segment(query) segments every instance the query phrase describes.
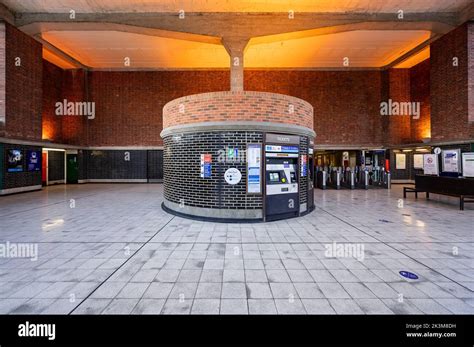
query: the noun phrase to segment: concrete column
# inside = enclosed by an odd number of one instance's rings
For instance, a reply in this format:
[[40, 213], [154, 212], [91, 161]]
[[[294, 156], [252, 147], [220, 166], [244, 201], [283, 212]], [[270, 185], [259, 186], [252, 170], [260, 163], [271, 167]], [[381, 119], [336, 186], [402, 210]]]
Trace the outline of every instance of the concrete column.
[[248, 38], [236, 37], [228, 38], [230, 37], [225, 37], [221, 40], [228, 53], [230, 57], [230, 91], [244, 91], [244, 55], [245, 48], [249, 40]]

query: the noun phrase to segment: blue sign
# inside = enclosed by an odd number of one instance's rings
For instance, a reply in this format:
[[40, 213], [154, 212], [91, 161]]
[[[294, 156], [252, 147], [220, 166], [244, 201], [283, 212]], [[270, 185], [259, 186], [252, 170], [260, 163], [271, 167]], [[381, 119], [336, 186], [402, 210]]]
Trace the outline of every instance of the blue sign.
[[211, 163], [205, 163], [204, 166], [204, 178], [210, 178], [211, 176], [211, 170], [212, 166]]
[[406, 278], [415, 280], [419, 278], [416, 274], [406, 271], [401, 271], [398, 273], [402, 276]]
[[282, 152], [298, 153], [299, 151], [298, 147], [296, 146], [282, 146]]
[[297, 153], [300, 151], [299, 150], [298, 146], [288, 146], [270, 145], [266, 145], [265, 147], [265, 151], [268, 152], [277, 152], [282, 153], [280, 152], [287, 153]]
[[29, 150], [27, 153], [27, 163], [28, 171], [40, 171], [41, 169], [41, 153], [42, 152]]

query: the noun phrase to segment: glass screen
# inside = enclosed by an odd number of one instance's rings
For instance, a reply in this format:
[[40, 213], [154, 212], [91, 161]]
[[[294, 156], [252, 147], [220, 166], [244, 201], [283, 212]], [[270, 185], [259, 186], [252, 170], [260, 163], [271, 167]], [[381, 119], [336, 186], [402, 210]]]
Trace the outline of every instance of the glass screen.
[[279, 182], [280, 180], [279, 173], [277, 172], [270, 172], [269, 175], [269, 181], [272, 182]]

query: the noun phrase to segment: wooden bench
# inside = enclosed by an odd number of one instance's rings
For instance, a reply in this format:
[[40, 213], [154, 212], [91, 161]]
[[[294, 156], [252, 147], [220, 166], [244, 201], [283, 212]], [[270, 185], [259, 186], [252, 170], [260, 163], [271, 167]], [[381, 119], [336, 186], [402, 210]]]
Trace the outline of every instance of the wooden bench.
[[460, 199], [460, 210], [464, 210], [464, 205], [467, 203], [474, 203], [474, 179], [466, 178], [444, 177], [421, 175], [415, 175], [415, 187], [403, 187], [403, 197], [406, 198], [408, 193], [414, 193], [416, 198], [418, 198], [418, 193], [426, 193], [426, 199], [429, 199], [430, 193], [451, 196], [456, 197]]

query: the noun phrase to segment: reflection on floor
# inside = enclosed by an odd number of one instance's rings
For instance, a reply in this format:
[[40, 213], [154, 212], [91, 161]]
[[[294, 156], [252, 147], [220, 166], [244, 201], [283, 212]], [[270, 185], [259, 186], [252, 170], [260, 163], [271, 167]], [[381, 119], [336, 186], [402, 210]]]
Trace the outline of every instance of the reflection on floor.
[[[258, 314], [373, 314], [474, 313], [474, 261], [473, 206], [460, 211], [455, 199], [433, 196], [431, 200], [409, 198], [400, 202], [401, 186], [394, 186], [391, 191], [380, 189], [365, 191], [315, 191], [316, 211], [304, 217], [280, 222], [249, 224], [228, 224], [197, 222], [169, 215], [161, 209], [163, 190], [161, 184], [90, 184], [67, 186], [54, 186], [39, 192], [0, 197], [0, 289], [0, 313], [27, 314], [44, 313], [81, 314], [88, 313], [189, 314]], [[30, 247], [25, 255], [38, 260], [20, 258], [15, 253], [21, 245]], [[403, 270], [415, 273], [420, 279], [407, 279], [398, 273]]]

